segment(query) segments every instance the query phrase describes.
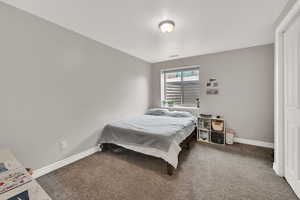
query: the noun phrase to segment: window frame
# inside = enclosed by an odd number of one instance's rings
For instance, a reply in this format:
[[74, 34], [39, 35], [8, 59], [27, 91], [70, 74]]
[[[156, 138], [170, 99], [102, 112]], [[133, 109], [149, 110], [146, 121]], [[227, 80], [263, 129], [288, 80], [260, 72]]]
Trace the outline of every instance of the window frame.
[[[196, 102], [195, 105], [186, 104], [183, 102], [184, 96], [184, 88], [183, 80], [184, 78], [182, 73], [185, 71], [199, 70], [198, 71], [199, 83], [200, 85], [200, 66], [198, 65], [194, 65], [192, 66], [186, 66], [173, 68], [165, 69], [161, 69], [160, 72], [160, 88], [161, 104], [165, 99], [167, 87], [166, 89], [166, 73], [177, 72], [181, 72], [181, 82], [180, 80], [181, 86], [181, 92], [182, 94], [181, 99], [181, 104], [175, 104], [175, 106], [184, 107], [196, 107]], [[189, 82], [194, 82], [192, 81], [186, 81]], [[199, 92], [200, 94], [200, 91]]]

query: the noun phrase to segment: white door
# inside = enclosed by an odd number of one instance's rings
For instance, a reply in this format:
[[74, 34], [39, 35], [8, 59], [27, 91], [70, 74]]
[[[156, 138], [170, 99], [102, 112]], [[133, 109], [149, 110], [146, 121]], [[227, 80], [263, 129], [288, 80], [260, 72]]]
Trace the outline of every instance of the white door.
[[285, 149], [285, 177], [299, 197], [300, 195], [300, 17], [296, 17], [298, 18], [292, 22], [286, 30], [284, 34], [284, 97], [285, 104], [284, 109]]

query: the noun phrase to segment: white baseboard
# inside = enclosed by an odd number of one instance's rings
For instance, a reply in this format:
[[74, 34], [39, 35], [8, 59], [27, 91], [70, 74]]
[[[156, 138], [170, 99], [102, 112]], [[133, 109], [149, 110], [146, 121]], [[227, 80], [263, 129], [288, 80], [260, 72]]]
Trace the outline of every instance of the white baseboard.
[[283, 174], [280, 173], [277, 165], [274, 161], [273, 163], [273, 169], [278, 176], [283, 177]]
[[37, 178], [53, 171], [60, 168], [70, 164], [74, 162], [84, 158], [97, 152], [99, 148], [95, 146], [95, 147], [89, 149], [85, 151], [74, 155], [64, 159], [56, 162], [47, 166], [41, 168], [33, 171], [33, 178]]
[[[37, 178], [53, 171], [60, 168], [70, 164], [81, 159], [93, 154], [99, 151], [99, 147], [95, 146], [95, 147], [89, 149], [85, 151], [61, 160], [49, 165], [33, 171], [33, 178]], [[274, 144], [272, 143], [265, 142], [254, 140], [244, 139], [235, 137], [234, 140], [235, 142], [240, 143], [258, 146], [270, 148], [274, 148]], [[277, 169], [275, 165], [273, 165], [274, 170], [276, 171], [276, 169]]]
[[247, 144], [257, 146], [269, 148], [274, 148], [274, 143], [265, 142], [256, 140], [245, 139], [236, 137], [234, 138], [234, 142], [245, 144]]

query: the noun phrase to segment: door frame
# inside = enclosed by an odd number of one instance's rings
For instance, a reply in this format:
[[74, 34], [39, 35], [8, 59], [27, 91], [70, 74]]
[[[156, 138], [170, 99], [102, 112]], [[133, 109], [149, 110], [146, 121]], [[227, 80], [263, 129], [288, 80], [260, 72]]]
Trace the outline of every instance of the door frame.
[[284, 165], [285, 159], [284, 123], [284, 63], [284, 33], [287, 29], [291, 22], [299, 15], [300, 11], [300, 1], [297, 1], [289, 11], [287, 14], [276, 28], [275, 35], [275, 58], [274, 81], [274, 159], [273, 168], [277, 175], [284, 177], [285, 173]]

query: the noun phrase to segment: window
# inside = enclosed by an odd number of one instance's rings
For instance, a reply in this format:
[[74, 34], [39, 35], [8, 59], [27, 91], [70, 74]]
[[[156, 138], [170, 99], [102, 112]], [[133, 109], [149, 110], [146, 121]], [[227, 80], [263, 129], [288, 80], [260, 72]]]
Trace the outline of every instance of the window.
[[199, 71], [199, 67], [195, 67], [185, 68], [173, 70], [168, 70], [162, 71], [161, 76], [161, 100], [168, 102], [173, 102], [177, 105], [186, 106], [196, 106], [196, 100], [200, 95], [200, 86]]

